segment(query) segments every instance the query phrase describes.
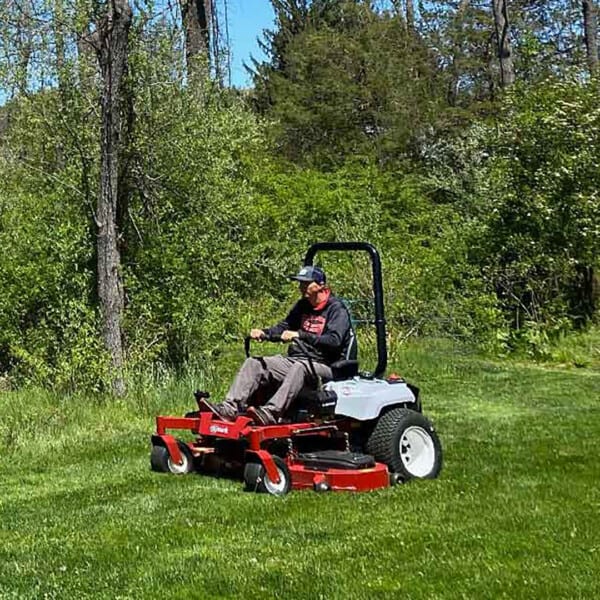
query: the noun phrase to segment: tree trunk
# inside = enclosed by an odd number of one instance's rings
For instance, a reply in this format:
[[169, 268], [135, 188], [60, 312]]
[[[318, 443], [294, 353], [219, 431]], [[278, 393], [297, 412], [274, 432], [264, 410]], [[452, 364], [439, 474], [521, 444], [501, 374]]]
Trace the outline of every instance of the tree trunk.
[[497, 49], [500, 66], [501, 82], [502, 87], [507, 87], [513, 84], [515, 80], [514, 66], [511, 46], [509, 38], [509, 24], [507, 10], [507, 0], [492, 0], [492, 4], [494, 17], [497, 45]]
[[129, 30], [132, 18], [132, 12], [127, 0], [109, 0], [107, 16], [97, 25], [96, 48], [102, 76], [103, 87], [101, 101], [101, 177], [97, 208], [97, 262], [98, 294], [103, 327], [103, 338], [111, 358], [113, 391], [118, 394], [124, 393], [123, 365], [123, 345], [121, 323], [124, 310], [124, 297], [118, 241], [118, 224], [119, 154], [121, 123], [122, 83], [127, 67]]
[[210, 49], [210, 42], [209, 27], [212, 17], [211, 12], [212, 0], [180, 0], [182, 16], [183, 27], [185, 35], [185, 55], [188, 77], [197, 72], [199, 59], [203, 57], [208, 61]]
[[598, 307], [598, 302], [600, 298], [600, 279], [592, 266], [577, 266], [577, 273], [578, 280], [575, 290], [575, 301], [572, 307], [575, 315], [582, 318], [583, 323], [587, 323], [594, 317]]
[[415, 19], [414, 4], [413, 0], [406, 0], [406, 19], [407, 27], [409, 31], [414, 31], [415, 27]]
[[403, 28], [407, 30], [406, 19], [406, 12], [404, 7], [403, 0], [392, 0], [392, 6], [394, 10], [395, 16], [400, 22]]
[[79, 86], [83, 95], [90, 98], [96, 94], [97, 82], [97, 71], [95, 61], [98, 54], [97, 39], [97, 32], [92, 32], [89, 24], [76, 31], [77, 39], [76, 45], [77, 51], [76, 64], [74, 74], [77, 77]]
[[454, 22], [455, 26], [452, 32], [452, 55], [451, 78], [448, 90], [448, 102], [450, 106], [456, 106], [458, 97], [460, 75], [459, 64], [462, 53], [463, 45], [462, 41], [463, 35], [463, 24], [466, 12], [470, 4], [470, 0], [460, 0], [457, 12], [454, 18]]
[[593, 0], [582, 0], [584, 30], [584, 34], [588, 67], [591, 75], [595, 75], [598, 71], [599, 58], [598, 51], [598, 35], [597, 8]]
[[28, 91], [28, 76], [30, 60], [33, 52], [31, 24], [33, 11], [30, 1], [25, 1], [19, 7], [17, 19], [16, 44], [17, 48], [16, 81], [16, 92], [21, 95], [27, 95]]
[[53, 5], [53, 14], [52, 23], [56, 60], [56, 71], [59, 89], [62, 94], [64, 94], [69, 84], [69, 78], [67, 72], [66, 47], [64, 31], [65, 25], [65, 13], [63, 4], [63, 0], [54, 0]]

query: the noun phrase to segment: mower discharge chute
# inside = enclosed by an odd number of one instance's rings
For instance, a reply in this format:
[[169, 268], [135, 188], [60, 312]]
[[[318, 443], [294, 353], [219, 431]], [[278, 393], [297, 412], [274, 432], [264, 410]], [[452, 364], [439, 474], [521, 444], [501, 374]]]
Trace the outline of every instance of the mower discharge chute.
[[[255, 425], [250, 418], [242, 414], [233, 421], [225, 421], [213, 412], [205, 401], [209, 393], [197, 391], [195, 395], [199, 410], [182, 417], [159, 416], [156, 420], [156, 432], [152, 437], [151, 468], [156, 471], [180, 474], [193, 472], [241, 474], [248, 490], [283, 495], [293, 489], [369, 491], [409, 480], [438, 477], [442, 464], [442, 450], [439, 438], [431, 423], [422, 413], [418, 389], [396, 375], [384, 376], [387, 363], [387, 353], [380, 256], [371, 244], [359, 242], [325, 242], [311, 245], [303, 263], [311, 266], [317, 251], [367, 251], [372, 261], [378, 363], [373, 373], [359, 372], [357, 360], [345, 360], [332, 364], [333, 380], [296, 398], [292, 413], [280, 424], [264, 426]], [[170, 434], [171, 430], [188, 430], [194, 435], [194, 442], [184, 442]], [[245, 339], [246, 356], [250, 355], [250, 338]], [[280, 338], [265, 338], [276, 343]]]

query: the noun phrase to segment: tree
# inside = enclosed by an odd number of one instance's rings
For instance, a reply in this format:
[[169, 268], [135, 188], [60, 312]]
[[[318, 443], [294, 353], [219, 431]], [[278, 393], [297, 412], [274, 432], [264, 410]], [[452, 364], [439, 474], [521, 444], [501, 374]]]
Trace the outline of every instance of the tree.
[[584, 37], [586, 50], [586, 54], [589, 71], [591, 75], [595, 75], [598, 70], [599, 59], [598, 54], [598, 35], [597, 8], [592, 0], [582, 0], [584, 31]]
[[451, 73], [450, 82], [448, 88], [448, 103], [452, 106], [456, 106], [459, 93], [460, 74], [460, 64], [463, 53], [464, 42], [462, 33], [466, 14], [470, 0], [460, 0], [455, 17], [452, 19], [454, 28], [456, 32], [451, 43], [453, 46], [450, 59], [451, 63]]
[[375, 10], [370, 3], [359, 0], [315, 1], [309, 4], [286, 0], [286, 6], [279, 0], [277, 4], [279, 28], [267, 34], [266, 45], [270, 61], [256, 68], [254, 97], [257, 108], [277, 121], [275, 134], [285, 156], [293, 160], [329, 167], [351, 156], [371, 156], [382, 162], [413, 148], [421, 130], [430, 123], [438, 101], [435, 96], [434, 83], [437, 71], [434, 58], [418, 35], [408, 32], [403, 18], [386, 11]]
[[182, 23], [185, 36], [185, 58], [189, 77], [198, 69], [198, 62], [203, 60], [209, 63], [210, 43], [209, 29], [212, 17], [212, 13], [211, 8], [212, 4], [211, 0], [180, 0], [181, 11], [182, 15]]
[[414, 4], [413, 0], [406, 0], [406, 21], [407, 27], [410, 31], [414, 31], [415, 27], [415, 15]]
[[513, 316], [513, 325], [518, 329], [532, 322], [535, 326], [557, 331], [568, 328], [571, 323], [581, 327], [595, 315], [598, 301], [597, 272], [600, 253], [600, 204], [597, 199], [600, 177], [597, 166], [597, 157], [600, 150], [600, 112], [597, 108], [599, 95], [596, 85], [562, 80], [520, 90], [509, 96], [500, 116], [503, 127], [490, 131], [490, 156], [486, 163], [487, 180], [479, 206], [487, 211], [487, 232], [476, 245], [483, 247], [479, 259], [487, 264], [486, 273], [494, 283], [504, 307]]
[[507, 87], [513, 84], [515, 80], [514, 64], [510, 39], [510, 30], [506, 0], [492, 0], [497, 48], [497, 55], [499, 59], [501, 80], [502, 87]]
[[119, 155], [121, 148], [121, 116], [123, 81], [127, 69], [129, 28], [132, 20], [132, 11], [127, 0], [109, 0], [105, 17], [98, 23], [93, 41], [101, 70], [103, 85], [101, 99], [101, 170], [96, 219], [97, 229], [97, 262], [98, 294], [103, 325], [103, 336], [106, 347], [110, 354], [113, 371], [113, 389], [118, 394], [124, 393], [123, 366], [123, 343], [121, 326], [124, 312], [124, 296], [121, 267], [121, 260], [118, 243], [119, 229], [117, 221], [119, 198]]
[[31, 0], [25, 0], [21, 2], [5, 2], [0, 8], [0, 23], [2, 23], [2, 60], [0, 60], [0, 74], [5, 70], [6, 87], [10, 96], [27, 94], [29, 90], [29, 84], [31, 61], [34, 50], [32, 24], [34, 8]]
[[[462, 111], [450, 111], [455, 115], [467, 109], [473, 113], [490, 110], [489, 102], [497, 99], [496, 89], [507, 86], [518, 72], [519, 80], [527, 84], [537, 84], [551, 77], [566, 77], [573, 69], [581, 70], [585, 63], [582, 40], [581, 5], [570, 0], [513, 0], [509, 3], [503, 0], [431, 0], [420, 5], [420, 18], [417, 25], [421, 37], [430, 48], [434, 48], [447, 90], [448, 103]], [[506, 11], [510, 9], [510, 24]]]

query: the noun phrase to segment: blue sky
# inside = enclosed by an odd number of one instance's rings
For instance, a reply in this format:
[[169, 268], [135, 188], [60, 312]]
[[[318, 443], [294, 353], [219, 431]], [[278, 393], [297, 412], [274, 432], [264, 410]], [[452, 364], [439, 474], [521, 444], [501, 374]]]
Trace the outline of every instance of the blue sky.
[[229, 27], [229, 34], [232, 50], [231, 74], [232, 84], [237, 87], [249, 86], [250, 82], [243, 66], [244, 62], [249, 63], [251, 55], [258, 59], [264, 59], [264, 54], [260, 51], [256, 40], [258, 36], [262, 37], [262, 30], [272, 28], [274, 16], [270, 0], [228, 0], [227, 4]]

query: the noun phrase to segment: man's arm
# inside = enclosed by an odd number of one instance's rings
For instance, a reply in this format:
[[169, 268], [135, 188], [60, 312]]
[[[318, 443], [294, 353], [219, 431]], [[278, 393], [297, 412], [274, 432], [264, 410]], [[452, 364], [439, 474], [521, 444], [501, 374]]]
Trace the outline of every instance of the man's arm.
[[297, 302], [292, 308], [284, 320], [264, 330], [265, 335], [269, 336], [280, 335], [287, 330], [296, 330], [300, 328], [301, 318], [301, 309], [299, 306], [300, 302]]

